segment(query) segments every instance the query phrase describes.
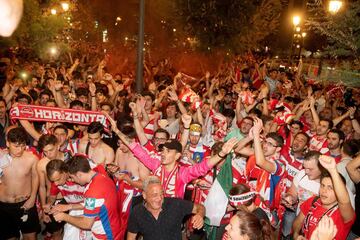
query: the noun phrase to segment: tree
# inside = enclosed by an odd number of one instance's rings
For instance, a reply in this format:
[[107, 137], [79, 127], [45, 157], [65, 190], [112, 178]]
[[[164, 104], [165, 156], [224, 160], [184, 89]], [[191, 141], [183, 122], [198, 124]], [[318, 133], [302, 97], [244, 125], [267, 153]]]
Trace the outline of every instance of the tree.
[[360, 18], [360, 1], [349, 1], [347, 5], [339, 12], [335, 14], [331, 14], [327, 12], [325, 7], [321, 1], [315, 1], [307, 6], [309, 6], [309, 17], [305, 23], [308, 27], [317, 33], [327, 37], [327, 44], [324, 53], [334, 57], [352, 57], [358, 60], [360, 45], [360, 24], [359, 26]]
[[223, 0], [177, 0], [177, 6], [179, 13], [180, 20], [183, 24], [185, 32], [199, 40], [199, 46], [204, 49], [213, 48], [219, 48], [236, 51], [244, 51], [250, 48], [258, 47], [259, 43], [267, 36], [275, 31], [279, 25], [279, 19], [282, 6], [280, 0], [245, 0], [241, 1]]
[[[64, 18], [59, 16], [48, 14], [44, 11], [42, 7], [37, 0], [24, 0], [24, 9], [22, 18], [18, 27], [12, 36], [8, 38], [0, 38], [0, 45], [8, 47], [19, 47], [28, 49], [35, 52], [41, 56], [44, 56], [46, 51], [45, 47], [57, 41], [56, 37], [60, 35], [63, 30], [65, 26], [66, 22]], [[55, 0], [50, 3], [54, 4]]]

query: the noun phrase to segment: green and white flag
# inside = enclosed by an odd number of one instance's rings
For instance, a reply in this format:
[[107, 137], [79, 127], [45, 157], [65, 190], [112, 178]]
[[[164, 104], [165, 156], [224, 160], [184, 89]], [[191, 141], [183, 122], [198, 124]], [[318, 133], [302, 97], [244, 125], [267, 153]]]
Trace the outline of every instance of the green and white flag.
[[[209, 191], [209, 193], [204, 203], [206, 210], [206, 216], [209, 220], [211, 225], [216, 226], [220, 226], [221, 220], [225, 214], [228, 202], [228, 198], [229, 192], [232, 187], [232, 182], [233, 178], [232, 171], [232, 162], [233, 154], [231, 153], [227, 155], [225, 162], [221, 168], [219, 173], [212, 185]], [[235, 137], [240, 141], [243, 137], [239, 129], [234, 129], [225, 137], [224, 142], [231, 138]]]
[[225, 214], [228, 202], [228, 198], [229, 192], [232, 187], [232, 171], [231, 166], [232, 154], [228, 154], [226, 160], [214, 182], [213, 183], [208, 195], [205, 201], [204, 205], [206, 209], [206, 216], [210, 221], [210, 225], [216, 226], [220, 226], [221, 220]]

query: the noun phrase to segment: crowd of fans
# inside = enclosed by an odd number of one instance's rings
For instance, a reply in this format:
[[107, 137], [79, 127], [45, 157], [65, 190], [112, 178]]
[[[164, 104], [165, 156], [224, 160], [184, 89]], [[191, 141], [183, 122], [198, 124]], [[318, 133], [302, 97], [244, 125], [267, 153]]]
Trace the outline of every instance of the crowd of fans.
[[[41, 234], [47, 239], [226, 239], [336, 239], [338, 240], [360, 238], [360, 221], [355, 217], [360, 208], [360, 160], [359, 89], [310, 81], [302, 74], [302, 64], [288, 68], [270, 67], [266, 59], [247, 54], [222, 64], [216, 72], [207, 72], [201, 77], [195, 78], [174, 70], [167, 58], [152, 66], [145, 62], [144, 81], [144, 92], [135, 93], [134, 73], [112, 73], [107, 69], [110, 59], [106, 57], [98, 62], [85, 57], [68, 62], [48, 62], [16, 56], [0, 58], [0, 74], [2, 89], [0, 102], [0, 239], [11, 239], [21, 236], [25, 239], [35, 239]], [[108, 120], [108, 125], [97, 122], [85, 123], [46, 121], [11, 118], [11, 109], [26, 105], [31, 109], [35, 106], [101, 112]], [[221, 193], [226, 199], [223, 212], [216, 210], [218, 220], [214, 220], [212, 203]], [[224, 176], [231, 180], [226, 185]]]

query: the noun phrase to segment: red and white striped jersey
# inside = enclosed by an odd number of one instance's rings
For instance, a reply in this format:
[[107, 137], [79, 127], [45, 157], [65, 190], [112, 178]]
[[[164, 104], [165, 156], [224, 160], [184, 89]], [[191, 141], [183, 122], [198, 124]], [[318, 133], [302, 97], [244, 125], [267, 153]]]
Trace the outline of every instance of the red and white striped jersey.
[[50, 195], [55, 196], [59, 193], [61, 193], [61, 194], [67, 203], [72, 204], [82, 203], [84, 199], [83, 195], [84, 195], [85, 186], [82, 186], [76, 183], [68, 181], [63, 185], [59, 186], [55, 185], [52, 181], [50, 191]]
[[314, 135], [311, 139], [309, 145], [309, 150], [319, 151], [322, 154], [326, 154], [329, 150], [327, 146], [328, 146], [327, 138], [326, 137], [324, 138], [317, 136], [319, 135]]

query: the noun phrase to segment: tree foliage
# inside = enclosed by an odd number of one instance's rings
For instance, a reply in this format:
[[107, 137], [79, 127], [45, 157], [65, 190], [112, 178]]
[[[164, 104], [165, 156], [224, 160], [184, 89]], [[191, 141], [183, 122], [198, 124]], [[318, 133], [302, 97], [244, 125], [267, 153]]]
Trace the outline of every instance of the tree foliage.
[[64, 28], [66, 22], [63, 18], [56, 15], [46, 14], [43, 7], [39, 5], [39, 1], [35, 0], [24, 0], [24, 8], [23, 15], [18, 27], [12, 36], [8, 38], [0, 38], [0, 43], [2, 46], [13, 47], [19, 47], [23, 48], [30, 49], [36, 52], [40, 55], [44, 54], [44, 47], [56, 41], [56, 36], [60, 34]]
[[223, 0], [177, 0], [177, 8], [179, 11], [179, 19], [183, 24], [185, 32], [198, 39], [200, 43], [199, 46], [203, 48], [218, 48], [229, 49], [237, 51], [243, 51], [250, 48], [258, 47], [259, 43], [267, 36], [275, 31], [279, 25], [280, 14], [282, 7], [280, 0], [245, 0], [241, 1]]
[[344, 56], [358, 58], [360, 46], [360, 1], [349, 1], [337, 14], [331, 14], [327, 12], [326, 8], [321, 1], [315, 1], [311, 4], [309, 4], [310, 13], [306, 25], [311, 29], [318, 33], [327, 37], [327, 46], [325, 49], [325, 53], [333, 57], [342, 57]]

